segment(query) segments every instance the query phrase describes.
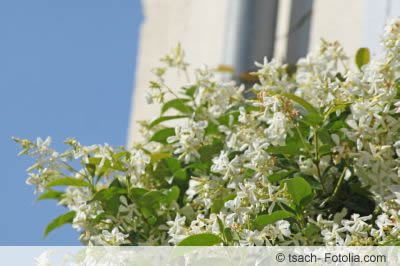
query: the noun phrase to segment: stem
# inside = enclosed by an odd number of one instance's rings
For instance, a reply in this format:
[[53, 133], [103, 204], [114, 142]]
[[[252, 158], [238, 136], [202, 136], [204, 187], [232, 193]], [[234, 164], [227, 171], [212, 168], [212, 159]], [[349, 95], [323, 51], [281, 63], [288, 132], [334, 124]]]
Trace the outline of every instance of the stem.
[[178, 99], [179, 99], [179, 97], [175, 92], [174, 93], [172, 89], [165, 85], [165, 88], [174, 96]]
[[298, 127], [296, 127], [296, 129], [299, 135], [303, 145], [305, 149], [306, 151], [307, 149], [307, 145], [306, 147], [305, 141]]
[[345, 174], [347, 169], [347, 167], [344, 167], [343, 171], [340, 177], [339, 178], [338, 183], [337, 183], [333, 192], [330, 198], [332, 199], [335, 198], [344, 179]]
[[128, 197], [130, 200], [131, 192], [131, 187], [130, 176], [128, 176], [130, 175], [126, 176], [127, 183], [127, 187]]
[[315, 156], [316, 156], [315, 160], [314, 164], [315, 163], [317, 170], [318, 178], [321, 184], [322, 188], [324, 194], [327, 194], [327, 191], [324, 183], [322, 178], [321, 171], [319, 165], [320, 161], [319, 152], [318, 132], [318, 129], [316, 128], [314, 128], [314, 133], [315, 151]]

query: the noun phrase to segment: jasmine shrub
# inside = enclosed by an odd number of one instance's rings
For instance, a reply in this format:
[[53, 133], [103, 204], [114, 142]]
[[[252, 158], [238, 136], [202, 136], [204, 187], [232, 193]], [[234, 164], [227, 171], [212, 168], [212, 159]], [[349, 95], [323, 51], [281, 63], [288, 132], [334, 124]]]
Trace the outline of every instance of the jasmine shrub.
[[[226, 79], [228, 67], [190, 69], [179, 46], [161, 60], [162, 65], [154, 69], [155, 78], [149, 85], [148, 102], [161, 104], [160, 115], [153, 120], [141, 122], [144, 141], [128, 149], [102, 145], [84, 146], [74, 139], [66, 139], [67, 150], [59, 154], [50, 147], [50, 139], [33, 141], [14, 138], [22, 147], [21, 153], [35, 158], [35, 164], [28, 169], [27, 184], [34, 185], [39, 200], [53, 199], [69, 211], [53, 220], [45, 230], [45, 235], [61, 225], [69, 223], [80, 232], [80, 240], [87, 245], [369, 245], [395, 245], [400, 243], [400, 20], [394, 20], [386, 28], [382, 39], [383, 53], [371, 59], [367, 48], [358, 50], [355, 60], [347, 57], [339, 43], [322, 41], [318, 49], [297, 63], [295, 72], [288, 70], [288, 66], [274, 60], [256, 63], [258, 70], [251, 74], [259, 80], [246, 88]], [[188, 79], [186, 85], [179, 89], [169, 87], [165, 77], [172, 68]]]

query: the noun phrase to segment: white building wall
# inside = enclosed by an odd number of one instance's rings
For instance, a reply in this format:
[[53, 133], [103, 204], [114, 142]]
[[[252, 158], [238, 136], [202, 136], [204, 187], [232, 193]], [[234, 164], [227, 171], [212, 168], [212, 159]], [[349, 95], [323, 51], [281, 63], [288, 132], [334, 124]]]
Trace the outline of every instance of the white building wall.
[[[128, 145], [140, 138], [136, 121], [150, 119], [157, 115], [159, 109], [154, 105], [147, 105], [145, 99], [145, 93], [152, 78], [151, 69], [159, 64], [159, 59], [180, 41], [187, 54], [187, 61], [193, 66], [199, 66], [204, 63], [210, 66], [214, 66], [233, 61], [229, 58], [231, 45], [227, 51], [225, 40], [233, 41], [232, 29], [238, 22], [234, 14], [237, 10], [232, 10], [232, 6], [246, 0], [142, 0], [144, 20], [141, 30], [139, 45], [136, 78], [132, 102], [131, 119], [128, 136]], [[386, 20], [400, 15], [400, 1], [396, 0], [314, 0], [312, 9], [309, 50], [314, 48], [322, 37], [330, 41], [337, 40], [341, 42], [349, 56], [353, 56], [359, 47], [369, 47], [374, 52], [379, 51], [379, 36], [382, 32]], [[281, 16], [289, 16], [291, 1], [297, 0], [279, 0], [278, 21], [276, 36], [275, 55], [282, 58], [286, 55], [287, 38], [289, 19]], [[180, 84], [173, 76], [169, 84]]]
[[363, 26], [367, 1], [363, 0], [314, 0], [311, 27], [311, 34], [309, 50], [314, 48], [319, 42], [321, 38], [323, 38], [329, 41], [339, 41], [344, 46], [345, 50], [349, 55], [353, 55], [363, 45]]
[[[128, 136], [128, 145], [140, 138], [136, 121], [141, 120], [147, 120], [152, 118], [158, 114], [159, 108], [154, 105], [147, 105], [145, 99], [145, 93], [148, 87], [149, 82], [153, 77], [150, 70], [159, 65], [159, 59], [167, 53], [180, 42], [186, 53], [187, 60], [193, 66], [198, 67], [205, 63], [208, 65], [213, 66], [220, 64], [223, 57], [223, 53], [226, 17], [228, 12], [228, 4], [229, 0], [203, 0], [199, 1], [193, 0], [174, 0], [170, 1], [162, 0], [142, 0], [144, 19], [141, 30], [140, 35], [136, 73], [136, 82], [133, 95], [132, 103], [131, 119]], [[173, 77], [168, 81], [172, 84], [177, 84]]]

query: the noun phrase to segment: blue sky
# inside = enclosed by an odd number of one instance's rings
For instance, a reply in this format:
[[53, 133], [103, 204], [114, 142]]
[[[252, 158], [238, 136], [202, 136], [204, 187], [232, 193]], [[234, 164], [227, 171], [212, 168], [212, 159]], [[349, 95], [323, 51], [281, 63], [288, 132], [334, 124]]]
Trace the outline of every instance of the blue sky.
[[2, 169], [0, 179], [0, 245], [79, 245], [78, 235], [69, 225], [53, 232], [43, 241], [43, 230], [48, 222], [66, 210], [52, 202], [34, 202], [33, 188], [25, 184], [26, 174], [25, 170], [32, 162], [29, 158], [17, 157], [18, 147], [11, 140], [12, 136], [35, 139], [39, 136], [43, 137], [52, 136], [54, 147], [64, 149], [63, 140], [68, 137], [75, 137], [84, 144], [108, 143], [112, 145], [124, 145], [126, 140], [128, 125], [137, 49], [139, 28], [142, 18], [140, 0], [1, 0], [0, 5], [0, 165]]

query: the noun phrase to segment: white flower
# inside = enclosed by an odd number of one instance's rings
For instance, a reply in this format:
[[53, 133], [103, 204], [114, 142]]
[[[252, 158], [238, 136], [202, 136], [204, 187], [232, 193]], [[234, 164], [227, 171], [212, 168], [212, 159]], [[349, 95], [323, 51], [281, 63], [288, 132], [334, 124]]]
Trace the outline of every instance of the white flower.
[[283, 236], [288, 237], [290, 237], [291, 233], [290, 228], [290, 223], [288, 221], [284, 220], [280, 220], [275, 223], [275, 225], [278, 235], [278, 239], [279, 237], [282, 241], [283, 240]]
[[393, 146], [395, 149], [397, 156], [400, 157], [400, 141], [396, 141], [393, 145]]
[[367, 228], [368, 230], [368, 224], [365, 222], [372, 218], [372, 215], [362, 217], [361, 218], [359, 214], [354, 214], [351, 216], [352, 220], [344, 220], [343, 219], [342, 224], [347, 231], [353, 234], [355, 233], [358, 234], [363, 237], [367, 237], [368, 235]]
[[335, 223], [334, 223], [331, 229], [325, 229], [321, 231], [321, 233], [323, 237], [326, 244], [327, 245], [332, 246], [339, 245], [341, 246], [345, 244], [345, 239], [344, 241], [343, 237], [339, 234], [345, 232], [347, 229], [343, 227], [339, 228], [339, 225]]
[[257, 199], [255, 195], [255, 191], [256, 187], [254, 183], [245, 182], [243, 185], [243, 183], [239, 183], [239, 187], [240, 191], [237, 192], [237, 197], [241, 199], [247, 199], [251, 205], [255, 205], [257, 203]]
[[223, 180], [227, 180], [229, 176], [234, 176], [238, 174], [240, 169], [240, 161], [238, 156], [236, 156], [230, 161], [228, 157], [228, 152], [223, 150], [218, 157], [216, 157], [211, 161], [213, 161], [213, 165], [211, 167], [211, 171], [217, 173], [223, 174]]
[[113, 151], [112, 147], [110, 147], [107, 143], [104, 145], [100, 145], [98, 146], [98, 150], [96, 154], [97, 157], [101, 158], [101, 160], [96, 170], [97, 171], [99, 172], [104, 165], [106, 161], [107, 160], [112, 161], [112, 157]]
[[128, 174], [132, 177], [137, 177], [144, 174], [147, 166], [150, 162], [151, 159], [149, 155], [144, 152], [143, 150], [133, 149], [130, 151], [130, 155], [129, 160], [125, 161], [124, 160], [124, 165], [127, 169]]
[[200, 154], [198, 152], [198, 148], [203, 144], [203, 140], [206, 126], [207, 128], [208, 122], [204, 121], [197, 122], [190, 120], [186, 125], [182, 126], [177, 126], [175, 129], [175, 136], [171, 136], [167, 138], [167, 142], [172, 144], [176, 148], [173, 154], [180, 154], [179, 159], [184, 159], [186, 163], [188, 163], [195, 159], [200, 157]]
[[289, 129], [289, 120], [286, 116], [286, 115], [281, 112], [275, 112], [271, 118], [266, 121], [269, 125], [269, 126], [265, 131], [266, 136], [270, 141], [273, 145], [284, 145], [285, 143], [288, 127]]
[[39, 266], [49, 266], [54, 265], [51, 263], [50, 256], [54, 251], [52, 250], [46, 250], [37, 257], [35, 257], [36, 265]]
[[168, 221], [167, 224], [170, 228], [169, 229], [168, 234], [170, 237], [169, 243], [177, 244], [187, 236], [187, 229], [183, 226], [185, 226], [186, 217], [184, 216], [180, 216], [179, 212], [176, 216], [174, 221]]
[[286, 183], [282, 188], [279, 186], [273, 186], [272, 184], [268, 183], [267, 182], [268, 198], [264, 199], [260, 199], [260, 203], [269, 203], [268, 212], [270, 215], [273, 211], [276, 205], [276, 204], [281, 203], [288, 204], [289, 202], [290, 201], [286, 198], [279, 195], [286, 191]]
[[371, 235], [375, 237], [380, 239], [384, 239], [386, 237], [387, 233], [389, 233], [395, 236], [399, 233], [400, 229], [400, 224], [398, 220], [396, 224], [387, 213], [382, 213], [384, 214], [379, 215], [376, 220], [375, 223], [378, 228], [373, 228], [371, 231]]
[[108, 244], [113, 245], [120, 245], [126, 243], [128, 243], [127, 242], [126, 238], [130, 235], [126, 234], [124, 234], [119, 231], [118, 227], [114, 227], [110, 233], [108, 230], [104, 230], [102, 231], [102, 235], [104, 239]]
[[37, 139], [37, 144], [36, 144], [38, 149], [40, 153], [44, 153], [45, 152], [49, 149], [49, 145], [51, 144], [51, 137], [47, 137], [44, 141], [39, 137]]
[[264, 241], [262, 237], [262, 234], [258, 231], [253, 231], [245, 229], [242, 234], [241, 236], [241, 240], [239, 241], [241, 246], [259, 246], [263, 245]]

